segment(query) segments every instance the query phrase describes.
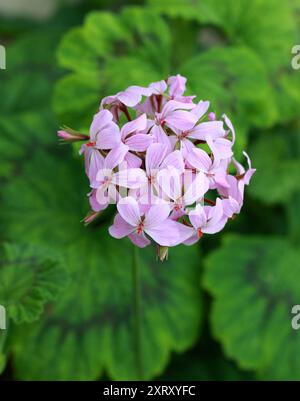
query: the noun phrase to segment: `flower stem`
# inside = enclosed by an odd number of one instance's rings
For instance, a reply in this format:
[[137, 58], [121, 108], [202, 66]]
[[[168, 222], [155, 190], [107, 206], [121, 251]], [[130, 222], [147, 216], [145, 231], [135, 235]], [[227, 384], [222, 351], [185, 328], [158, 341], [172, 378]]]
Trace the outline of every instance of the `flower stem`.
[[143, 380], [144, 375], [143, 374], [142, 354], [141, 339], [141, 297], [140, 274], [139, 266], [138, 247], [133, 245], [132, 272], [133, 288], [133, 317], [134, 331], [133, 329], [134, 337], [135, 358], [137, 374], [139, 380]]

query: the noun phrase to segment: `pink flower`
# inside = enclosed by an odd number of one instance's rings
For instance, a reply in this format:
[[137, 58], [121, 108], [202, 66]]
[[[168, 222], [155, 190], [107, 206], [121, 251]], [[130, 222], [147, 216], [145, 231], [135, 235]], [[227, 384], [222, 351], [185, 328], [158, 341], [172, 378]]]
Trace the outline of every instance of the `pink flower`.
[[203, 150], [198, 148], [193, 148], [187, 156], [186, 159], [188, 165], [195, 169], [196, 173], [202, 173], [205, 175], [207, 183], [210, 189], [214, 189], [220, 186], [224, 187], [228, 187], [227, 179], [228, 177], [227, 170], [228, 162], [226, 161], [212, 160], [210, 156]]
[[121, 144], [116, 148], [112, 149], [104, 159], [101, 166], [98, 170], [97, 174], [91, 185], [95, 189], [97, 189], [96, 194], [96, 200], [101, 205], [106, 205], [111, 201], [117, 202], [120, 196], [117, 187], [132, 188], [138, 188], [142, 186], [144, 182], [144, 174], [142, 170], [138, 168], [132, 168], [121, 170], [115, 172], [114, 170], [124, 159], [128, 151], [128, 147], [122, 144]]
[[175, 213], [176, 218], [182, 217], [185, 213], [185, 208], [190, 205], [201, 199], [208, 190], [208, 184], [204, 174], [200, 172], [194, 176], [184, 182], [184, 174], [172, 166], [170, 166], [162, 170], [158, 173], [158, 177], [157, 179], [163, 194], [165, 195], [164, 199], [170, 203], [172, 209]]
[[[79, 133], [68, 128], [58, 132], [58, 136], [66, 142], [84, 141], [80, 153], [84, 153], [86, 173], [90, 182], [89, 202], [92, 210], [85, 219], [85, 223], [90, 223], [111, 203], [117, 204], [117, 211], [113, 224], [109, 229], [110, 234], [116, 238], [128, 237], [136, 246], [143, 247], [149, 245], [152, 239], [158, 246], [158, 253], [163, 260], [168, 253], [167, 248], [179, 244], [192, 245], [204, 234], [213, 234], [222, 230], [228, 220], [240, 212], [244, 201], [244, 191], [255, 171], [247, 154], [248, 170], [234, 159], [233, 148], [235, 140], [235, 131], [232, 123], [227, 116], [223, 115], [221, 120], [217, 120], [215, 113], [209, 112], [210, 102], [205, 100], [194, 102], [194, 96], [185, 96], [187, 78], [177, 74], [167, 79], [152, 83], [148, 87], [132, 86], [112, 96], [108, 96], [101, 101], [100, 110], [94, 117], [90, 129], [89, 135]], [[209, 199], [216, 199], [216, 204]]]
[[142, 248], [150, 244], [150, 242], [147, 236], [151, 237], [156, 243], [162, 246], [175, 246], [182, 242], [191, 235], [190, 229], [172, 220], [168, 219], [170, 212], [169, 204], [163, 203], [151, 206], [144, 213], [141, 209], [137, 201], [131, 197], [127, 197], [120, 200], [117, 205], [118, 213], [114, 220], [114, 224], [109, 228], [109, 232], [113, 237], [118, 238], [129, 237], [133, 243]]
[[204, 233], [210, 234], [214, 234], [222, 230], [226, 224], [227, 218], [223, 210], [222, 199], [218, 198], [215, 206], [202, 206], [198, 203], [195, 209], [189, 212], [189, 218], [191, 223], [193, 227], [193, 235], [185, 241], [185, 245], [191, 245], [198, 241], [202, 237]]
[[244, 190], [246, 185], [249, 185], [251, 177], [252, 177], [256, 170], [252, 168], [250, 159], [246, 152], [243, 153], [247, 160], [249, 169], [246, 171], [243, 166], [234, 159], [233, 158], [233, 162], [237, 170], [237, 176], [228, 175], [227, 179], [228, 187], [219, 188], [219, 192], [223, 197], [223, 203], [224, 213], [230, 218], [234, 215], [240, 213], [243, 204], [244, 198]]

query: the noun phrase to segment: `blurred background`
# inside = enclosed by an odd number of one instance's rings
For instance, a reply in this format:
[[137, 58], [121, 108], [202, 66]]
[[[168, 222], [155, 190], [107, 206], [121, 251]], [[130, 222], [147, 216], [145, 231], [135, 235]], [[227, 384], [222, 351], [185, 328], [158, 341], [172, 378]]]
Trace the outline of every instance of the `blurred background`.
[[140, 251], [142, 290], [142, 350], [145, 379], [196, 380], [300, 380], [300, 331], [292, 328], [292, 306], [300, 303], [300, 117], [300, 70], [292, 68], [292, 48], [299, 43], [300, 0], [254, 0], [142, 0], [138, 1], [104, 0], [0, 0], [0, 44], [6, 49], [6, 69], [0, 70], [0, 234], [1, 248], [0, 271], [0, 304], [6, 307], [6, 330], [0, 330], [0, 378], [4, 380], [123, 380], [137, 378], [132, 322], [131, 246], [126, 240], [118, 241], [109, 237], [107, 230], [113, 215], [113, 209], [107, 209], [96, 222], [86, 228], [80, 222], [89, 209], [87, 199], [88, 185], [77, 149], [57, 146], [56, 130], [63, 124], [86, 132], [102, 97], [133, 85], [146, 85], [178, 72], [188, 78], [188, 92], [211, 102], [211, 108], [219, 117], [225, 112], [233, 122], [237, 132], [236, 155], [241, 161], [244, 148], [250, 155], [257, 172], [246, 192], [246, 200], [242, 213], [217, 235], [203, 237], [196, 246], [172, 248], [168, 261], [162, 264], [156, 261], [153, 249]]

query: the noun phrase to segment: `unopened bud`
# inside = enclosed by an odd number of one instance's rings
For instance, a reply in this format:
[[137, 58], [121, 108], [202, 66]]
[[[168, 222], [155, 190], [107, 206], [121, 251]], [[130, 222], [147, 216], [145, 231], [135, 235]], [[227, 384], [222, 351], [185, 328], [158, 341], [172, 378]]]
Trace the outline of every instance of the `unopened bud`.
[[83, 221], [85, 226], [86, 226], [93, 222], [100, 214], [100, 212], [98, 212], [90, 211], [87, 215], [82, 221]]
[[215, 121], [216, 119], [216, 114], [214, 112], [210, 112], [208, 115], [208, 120], [211, 121]]
[[157, 256], [160, 260], [162, 263], [163, 261], [168, 259], [168, 250], [169, 248], [165, 246], [162, 246], [158, 245], [157, 248]]
[[90, 137], [88, 135], [82, 134], [71, 129], [72, 128], [64, 127], [63, 130], [58, 131], [57, 134], [58, 136], [62, 141], [70, 143], [80, 141], [85, 141], [90, 139]]

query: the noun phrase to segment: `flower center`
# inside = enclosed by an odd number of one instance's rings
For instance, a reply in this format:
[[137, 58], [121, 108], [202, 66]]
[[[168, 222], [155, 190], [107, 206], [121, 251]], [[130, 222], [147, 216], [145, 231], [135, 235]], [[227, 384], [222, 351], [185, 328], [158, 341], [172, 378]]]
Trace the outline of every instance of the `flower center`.
[[189, 134], [189, 132], [188, 131], [184, 131], [178, 136], [178, 140], [179, 138], [181, 140], [186, 138]]
[[181, 210], [182, 209], [182, 205], [178, 203], [175, 203], [174, 208], [175, 211], [177, 212]]
[[143, 230], [144, 226], [142, 221], [137, 227], [137, 231], [136, 229], [137, 234], [142, 234], [143, 232]]
[[197, 233], [199, 238], [202, 238], [203, 234], [203, 233], [200, 228], [198, 228]]

